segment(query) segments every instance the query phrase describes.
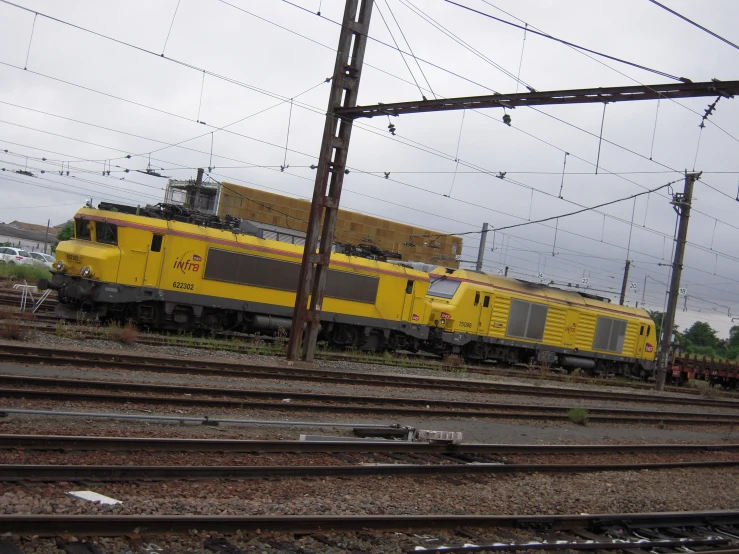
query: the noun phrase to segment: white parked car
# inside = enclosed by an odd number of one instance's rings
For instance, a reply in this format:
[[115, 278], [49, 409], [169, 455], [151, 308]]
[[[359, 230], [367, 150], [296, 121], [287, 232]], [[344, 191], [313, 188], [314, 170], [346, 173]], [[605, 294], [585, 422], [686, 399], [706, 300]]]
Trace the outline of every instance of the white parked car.
[[40, 265], [45, 267], [51, 269], [53, 264], [55, 260], [54, 256], [46, 254], [39, 252], [31, 252], [30, 255], [36, 265]]
[[13, 247], [0, 247], [0, 263], [27, 265], [33, 265], [34, 261], [33, 259], [27, 251]]

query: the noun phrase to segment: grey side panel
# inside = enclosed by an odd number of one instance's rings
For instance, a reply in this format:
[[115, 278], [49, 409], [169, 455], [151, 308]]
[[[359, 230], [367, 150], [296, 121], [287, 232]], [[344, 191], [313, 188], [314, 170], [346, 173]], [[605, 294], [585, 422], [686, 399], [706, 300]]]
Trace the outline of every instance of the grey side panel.
[[[293, 292], [297, 290], [300, 265], [297, 263], [213, 248], [209, 248], [204, 275], [205, 279], [274, 289]], [[379, 281], [377, 277], [356, 274], [335, 270], [328, 270], [325, 295], [328, 297], [373, 304], [376, 300]]]
[[213, 248], [209, 248], [204, 275], [204, 279], [289, 291], [295, 291], [297, 287], [300, 268], [300, 264], [269, 258], [261, 257]]
[[325, 295], [329, 297], [366, 303], [374, 304], [376, 300], [379, 283], [379, 279], [374, 277], [332, 270], [329, 270], [327, 277]]

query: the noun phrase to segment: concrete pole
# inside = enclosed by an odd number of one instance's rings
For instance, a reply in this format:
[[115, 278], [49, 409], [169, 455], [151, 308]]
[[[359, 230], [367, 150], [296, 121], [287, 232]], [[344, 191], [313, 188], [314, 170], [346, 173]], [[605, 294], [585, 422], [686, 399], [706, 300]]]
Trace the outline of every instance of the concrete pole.
[[484, 254], [489, 224], [487, 223], [483, 223], [479, 246], [477, 259], [476, 264], [476, 271], [482, 271]]
[[626, 292], [630, 267], [630, 261], [626, 260], [625, 266], [622, 286], [619, 303], [620, 305], [624, 305], [624, 303]]
[[672, 204], [679, 215], [678, 232], [672, 268], [672, 272], [668, 296], [667, 310], [664, 316], [662, 324], [662, 334], [658, 356], [658, 371], [656, 383], [656, 390], [664, 390], [667, 369], [672, 338], [672, 331], [676, 312], [685, 248], [687, 240], [687, 235], [694, 183], [702, 173], [685, 173], [685, 186], [683, 194], [676, 193], [673, 197]]
[[47, 222], [46, 234], [45, 235], [45, 241], [44, 254], [48, 253], [47, 252], [48, 242], [48, 237], [50, 225], [50, 218]]

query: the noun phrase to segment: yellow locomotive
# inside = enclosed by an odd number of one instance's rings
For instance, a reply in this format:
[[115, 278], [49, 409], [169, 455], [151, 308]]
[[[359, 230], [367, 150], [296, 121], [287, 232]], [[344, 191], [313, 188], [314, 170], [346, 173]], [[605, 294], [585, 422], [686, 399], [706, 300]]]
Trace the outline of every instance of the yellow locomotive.
[[[648, 376], [654, 368], [656, 338], [654, 324], [645, 310], [613, 305], [602, 298], [582, 292], [570, 292], [538, 284], [466, 270], [438, 268], [430, 273], [363, 257], [333, 253], [321, 317], [321, 338], [337, 346], [353, 346], [370, 350], [397, 349], [424, 350], [440, 354], [457, 353], [469, 360], [493, 359], [513, 363], [539, 362], [591, 371]], [[166, 204], [141, 208], [102, 203], [97, 209], [86, 207], [75, 214], [75, 239], [60, 243], [51, 281], [39, 285], [59, 291], [58, 315], [72, 319], [83, 313], [88, 317], [131, 319], [147, 327], [174, 330], [192, 330], [289, 331], [303, 247], [249, 235], [239, 218], [207, 216]]]
[[449, 345], [461, 352], [466, 359], [497, 359], [513, 363], [535, 361], [604, 373], [633, 374], [646, 377], [653, 371], [657, 339], [654, 324], [645, 310], [610, 304], [606, 299], [583, 292], [570, 292], [539, 284], [467, 270], [439, 268], [430, 273], [431, 282], [428, 292], [426, 321], [431, 328], [428, 341], [438, 350], [447, 350]]
[[[59, 291], [58, 315], [75, 320], [81, 311], [88, 317], [131, 319], [142, 325], [163, 329], [182, 330], [194, 329], [264, 331], [289, 330], [293, 310], [303, 247], [244, 234], [239, 219], [203, 216], [169, 205], [139, 208], [103, 203], [98, 209], [82, 208], [75, 215], [75, 239], [60, 243], [56, 254], [57, 260], [51, 282], [40, 284]], [[354, 345], [367, 349], [415, 348], [428, 335], [428, 328], [421, 323], [429, 277], [427, 273], [359, 257], [334, 254], [331, 259], [322, 314], [322, 337], [337, 345]]]

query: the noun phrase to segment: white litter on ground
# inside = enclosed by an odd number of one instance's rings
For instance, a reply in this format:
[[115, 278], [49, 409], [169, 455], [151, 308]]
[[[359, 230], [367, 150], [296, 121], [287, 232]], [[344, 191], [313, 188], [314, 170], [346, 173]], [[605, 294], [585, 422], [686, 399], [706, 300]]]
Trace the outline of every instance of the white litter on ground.
[[120, 504], [123, 502], [113, 498], [91, 491], [71, 491], [66, 494], [74, 497], [94, 502], [99, 502], [105, 505], [113, 505]]

